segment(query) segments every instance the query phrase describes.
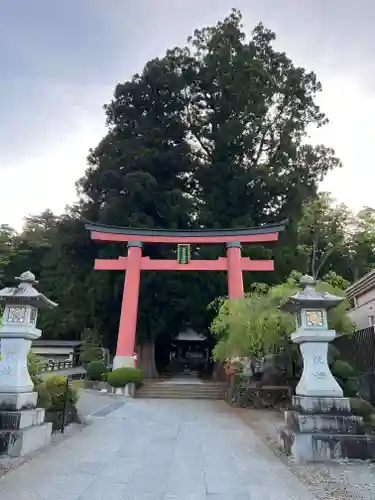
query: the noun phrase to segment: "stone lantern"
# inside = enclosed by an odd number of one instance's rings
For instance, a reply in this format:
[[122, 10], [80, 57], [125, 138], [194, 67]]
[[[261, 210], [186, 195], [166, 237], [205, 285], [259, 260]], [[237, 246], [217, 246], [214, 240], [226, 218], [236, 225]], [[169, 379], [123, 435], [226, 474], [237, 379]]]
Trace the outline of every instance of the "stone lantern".
[[34, 391], [34, 387], [28, 371], [27, 360], [32, 341], [40, 337], [42, 332], [36, 326], [37, 317], [39, 309], [58, 306], [33, 287], [36, 283], [35, 277], [29, 270], [16, 279], [19, 283], [17, 287], [8, 287], [0, 290], [0, 302], [4, 307], [0, 337], [1, 341], [0, 348], [1, 357], [0, 362], [0, 454], [5, 453], [16, 456], [22, 455], [45, 445], [50, 440], [51, 432], [51, 424], [44, 424], [44, 410], [36, 408], [38, 395]]
[[290, 336], [293, 342], [299, 344], [303, 360], [303, 372], [300, 380], [296, 388], [296, 394], [303, 396], [336, 397], [343, 397], [343, 391], [333, 376], [328, 365], [328, 345], [336, 336], [336, 332], [328, 328], [327, 311], [342, 302], [343, 298], [314, 290], [315, 280], [309, 276], [305, 276], [299, 281], [303, 290], [290, 297], [282, 307], [283, 310], [295, 313], [297, 330]]
[[304, 276], [300, 283], [303, 290], [290, 297], [282, 306], [283, 310], [294, 313], [296, 318], [296, 331], [290, 336], [293, 342], [299, 344], [303, 359], [303, 371], [289, 410], [285, 412], [285, 426], [280, 429], [280, 444], [286, 454], [291, 455], [298, 461], [327, 461], [345, 459], [372, 458], [375, 452], [375, 436], [366, 434], [363, 418], [352, 413], [350, 399], [343, 396], [343, 391], [331, 373], [328, 363], [328, 345], [336, 336], [336, 332], [328, 328], [327, 311], [341, 302], [343, 299], [325, 292], [319, 292], [314, 289], [315, 281], [311, 276]]

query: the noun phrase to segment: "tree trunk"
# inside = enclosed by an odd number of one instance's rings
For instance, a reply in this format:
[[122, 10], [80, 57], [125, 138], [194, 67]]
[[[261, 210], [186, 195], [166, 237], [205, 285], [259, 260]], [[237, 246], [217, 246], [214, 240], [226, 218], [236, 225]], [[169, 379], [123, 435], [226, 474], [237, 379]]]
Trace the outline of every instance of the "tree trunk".
[[313, 240], [312, 252], [311, 261], [311, 275], [315, 280], [316, 278], [316, 260], [317, 246], [315, 240]]
[[139, 360], [139, 366], [145, 379], [154, 378], [158, 378], [158, 373], [156, 368], [155, 359], [155, 345], [154, 340], [149, 340], [141, 345], [139, 349], [138, 362]]

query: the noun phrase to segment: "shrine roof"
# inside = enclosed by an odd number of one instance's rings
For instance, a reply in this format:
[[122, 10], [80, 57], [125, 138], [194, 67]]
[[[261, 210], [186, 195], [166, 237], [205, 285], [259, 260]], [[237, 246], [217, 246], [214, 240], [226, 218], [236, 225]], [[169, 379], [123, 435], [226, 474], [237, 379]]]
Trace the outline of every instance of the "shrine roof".
[[218, 229], [196, 229], [188, 230], [151, 228], [153, 229], [141, 228], [133, 228], [100, 224], [87, 221], [85, 225], [86, 229], [91, 232], [92, 239], [96, 240], [111, 241], [132, 241], [168, 243], [222, 243], [234, 241], [245, 242], [254, 242], [277, 241], [279, 233], [285, 229], [286, 221], [262, 225], [257, 227]]

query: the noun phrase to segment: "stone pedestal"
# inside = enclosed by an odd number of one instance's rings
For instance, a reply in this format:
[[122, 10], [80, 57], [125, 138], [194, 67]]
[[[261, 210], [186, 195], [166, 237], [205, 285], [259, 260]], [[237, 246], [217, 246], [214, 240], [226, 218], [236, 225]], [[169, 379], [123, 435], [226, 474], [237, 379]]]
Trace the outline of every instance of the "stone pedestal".
[[362, 418], [352, 414], [350, 408], [350, 402], [348, 398], [297, 396], [293, 396], [292, 409], [285, 412], [285, 425], [280, 432], [280, 443], [282, 448], [287, 455], [291, 455], [299, 462], [319, 462], [344, 459], [367, 459], [375, 457], [375, 436], [366, 434], [365, 426]]
[[303, 359], [303, 370], [301, 378], [296, 388], [296, 394], [303, 396], [339, 398], [343, 397], [343, 391], [333, 376], [329, 368], [327, 359], [328, 349], [328, 343], [334, 339], [336, 335], [334, 330], [323, 330], [317, 334], [316, 331], [308, 329], [301, 329], [291, 335], [291, 340], [295, 343], [300, 345], [300, 349]]
[[28, 454], [49, 444], [51, 440], [52, 430], [52, 424], [44, 422], [45, 411], [36, 407], [38, 394], [33, 391], [33, 384], [27, 368], [27, 357], [32, 339], [40, 337], [40, 331], [31, 325], [18, 330], [11, 325], [7, 325], [0, 330], [1, 343], [0, 378], [0, 455], [4, 454], [15, 457]]
[[127, 368], [131, 367], [132, 369], [134, 366], [134, 356], [120, 356], [116, 355], [113, 360], [113, 370], [126, 367]]
[[45, 414], [44, 409], [36, 408], [37, 396], [37, 392], [30, 392], [26, 393], [0, 393], [0, 456], [5, 454], [13, 457], [24, 456], [49, 444], [51, 440], [52, 428], [52, 423], [44, 423]]

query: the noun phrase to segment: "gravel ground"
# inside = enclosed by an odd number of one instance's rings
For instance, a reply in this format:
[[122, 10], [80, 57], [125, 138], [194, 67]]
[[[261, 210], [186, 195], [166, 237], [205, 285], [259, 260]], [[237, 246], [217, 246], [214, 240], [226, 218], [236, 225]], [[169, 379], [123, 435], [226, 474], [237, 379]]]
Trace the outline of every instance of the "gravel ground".
[[283, 423], [283, 416], [270, 411], [250, 410], [236, 410], [245, 422], [256, 430], [259, 436], [267, 442], [272, 450], [311, 491], [321, 500], [375, 500], [375, 464], [371, 462], [351, 461], [345, 461], [337, 463], [321, 464], [310, 464], [302, 465], [295, 462], [293, 458], [285, 456], [280, 450], [278, 444], [278, 429]]

